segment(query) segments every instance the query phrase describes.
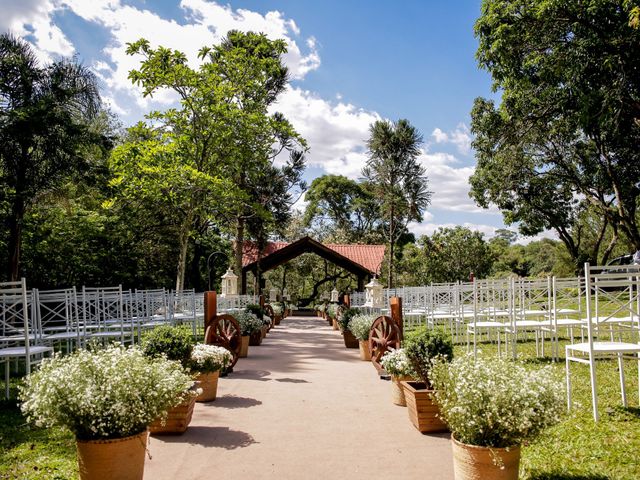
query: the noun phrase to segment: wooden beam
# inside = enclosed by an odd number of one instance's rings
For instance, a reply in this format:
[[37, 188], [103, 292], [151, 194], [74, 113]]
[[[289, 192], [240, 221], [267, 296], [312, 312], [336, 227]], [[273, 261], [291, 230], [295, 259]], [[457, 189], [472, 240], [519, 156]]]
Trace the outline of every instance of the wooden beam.
[[404, 337], [403, 332], [402, 301], [402, 297], [390, 297], [390, 305], [391, 317], [394, 322], [398, 327], [400, 332], [400, 340], [402, 341]]
[[212, 323], [217, 315], [217, 295], [215, 291], [205, 291], [204, 294], [204, 328], [206, 333], [207, 327]]

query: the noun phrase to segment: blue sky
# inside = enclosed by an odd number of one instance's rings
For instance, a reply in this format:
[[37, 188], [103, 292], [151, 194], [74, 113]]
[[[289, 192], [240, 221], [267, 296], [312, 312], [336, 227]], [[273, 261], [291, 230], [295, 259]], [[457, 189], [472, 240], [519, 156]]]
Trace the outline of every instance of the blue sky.
[[290, 48], [285, 59], [292, 75], [292, 83], [277, 105], [309, 143], [307, 181], [325, 173], [343, 174], [356, 179], [366, 159], [365, 143], [370, 123], [381, 118], [392, 119], [406, 118], [421, 131], [426, 142], [420, 160], [426, 167], [434, 199], [421, 224], [410, 225], [415, 234], [430, 233], [440, 226], [463, 224], [491, 236], [496, 228], [503, 227], [501, 216], [495, 209], [480, 210], [468, 196], [468, 179], [475, 165], [469, 129], [469, 113], [475, 96], [492, 96], [490, 75], [478, 68], [474, 57], [477, 44], [472, 28], [480, 10], [480, 0], [420, 1], [249, 0], [220, 3], [208, 0], [155, 1], [124, 0], [1, 0], [3, 7], [0, 29], [22, 35], [32, 42], [44, 62], [62, 55], [75, 55], [94, 70], [101, 80], [103, 97], [127, 126], [151, 110], [167, 108], [176, 100], [169, 92], [145, 100], [126, 78], [128, 71], [138, 65], [140, 59], [124, 55], [125, 44], [144, 36], [154, 45], [160, 44], [184, 51], [196, 66], [195, 52], [203, 45], [217, 42], [230, 28], [265, 32], [270, 38], [285, 38]]

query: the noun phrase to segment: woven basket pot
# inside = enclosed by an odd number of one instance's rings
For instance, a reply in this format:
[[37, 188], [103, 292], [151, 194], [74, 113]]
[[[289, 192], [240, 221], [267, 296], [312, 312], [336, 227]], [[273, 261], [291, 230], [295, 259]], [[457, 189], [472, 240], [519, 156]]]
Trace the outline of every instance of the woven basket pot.
[[196, 402], [207, 402], [216, 400], [218, 382], [220, 371], [214, 371], [216, 372], [205, 373], [201, 373], [196, 380], [199, 382], [199, 386], [202, 390], [202, 393], [196, 397]]
[[404, 389], [401, 383], [403, 381], [409, 381], [413, 378], [409, 376], [401, 376], [391, 375], [392, 400], [395, 405], [402, 406], [407, 406], [405, 396]]
[[261, 330], [256, 330], [252, 332], [249, 338], [249, 346], [260, 346], [262, 342], [262, 330], [260, 329]]
[[81, 480], [142, 480], [144, 471], [145, 455], [149, 431], [144, 431], [139, 434], [119, 439], [99, 440], [77, 440], [77, 449], [79, 468], [79, 476]]
[[359, 342], [357, 338], [352, 334], [350, 330], [346, 329], [343, 332], [344, 343], [346, 348], [359, 348]]
[[274, 325], [280, 325], [282, 319], [282, 315], [275, 315], [274, 320]]
[[332, 326], [333, 330], [339, 330], [339, 328], [337, 320], [335, 318], [333, 319], [332, 320]]
[[497, 480], [517, 480], [518, 478], [520, 455], [520, 446], [515, 446], [508, 449], [504, 448], [496, 448], [482, 447], [460, 443], [452, 436], [452, 443], [454, 467], [454, 476], [455, 480], [482, 480], [486, 479]]
[[432, 396], [433, 390], [427, 390], [424, 383], [409, 381], [402, 381], [401, 384], [404, 390], [406, 404], [410, 421], [421, 433], [445, 432], [448, 431], [448, 427], [438, 416], [440, 412], [438, 405], [433, 401]]
[[189, 399], [178, 405], [168, 410], [166, 422], [163, 426], [159, 418], [149, 425], [149, 430], [151, 434], [183, 434], [187, 429], [192, 417], [196, 400], [196, 397], [190, 397]]
[[248, 356], [248, 351], [250, 335], [244, 335], [242, 336], [241, 337], [241, 341], [240, 350], [238, 355], [239, 356], [237, 357], [244, 358]]
[[360, 359], [364, 361], [371, 361], [371, 355], [369, 347], [369, 342], [367, 341], [359, 340], [359, 347]]

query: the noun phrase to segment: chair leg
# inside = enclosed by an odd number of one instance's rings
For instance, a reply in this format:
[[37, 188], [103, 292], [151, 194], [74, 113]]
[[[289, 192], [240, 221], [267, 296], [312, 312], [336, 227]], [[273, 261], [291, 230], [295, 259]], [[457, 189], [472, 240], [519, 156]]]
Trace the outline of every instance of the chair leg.
[[589, 362], [591, 387], [592, 391], [592, 398], [593, 412], [594, 422], [599, 420], [598, 408], [597, 391], [597, 387], [595, 365], [595, 359], [590, 355]]
[[571, 388], [570, 367], [570, 361], [568, 353], [566, 353], [566, 376], [567, 398], [567, 410], [570, 411], [571, 409]]
[[9, 399], [10, 391], [9, 385], [10, 369], [9, 360], [7, 357], [5, 360], [5, 396], [7, 400]]
[[622, 355], [620, 352], [618, 355], [618, 363], [620, 383], [621, 391], [622, 403], [625, 408], [628, 406], [627, 401], [625, 385], [624, 367]]

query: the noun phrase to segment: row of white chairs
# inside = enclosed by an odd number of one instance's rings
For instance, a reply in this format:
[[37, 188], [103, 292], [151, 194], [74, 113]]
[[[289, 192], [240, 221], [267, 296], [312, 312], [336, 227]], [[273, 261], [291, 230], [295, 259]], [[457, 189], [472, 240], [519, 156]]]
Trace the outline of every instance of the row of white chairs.
[[197, 295], [193, 289], [175, 293], [164, 289], [123, 291], [122, 287], [84, 287], [79, 291], [74, 287], [66, 289], [42, 291], [37, 289], [27, 290], [26, 281], [17, 282], [0, 283], [0, 363], [5, 363], [5, 396], [9, 396], [10, 365], [13, 360], [17, 369], [20, 362], [24, 362], [26, 373], [30, 372], [32, 364], [37, 363], [56, 349], [69, 351], [86, 346], [89, 341], [115, 341], [125, 344], [137, 342], [142, 331], [166, 324], [189, 324], [195, 336], [203, 317], [202, 295]]

